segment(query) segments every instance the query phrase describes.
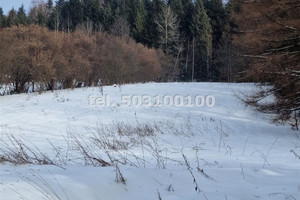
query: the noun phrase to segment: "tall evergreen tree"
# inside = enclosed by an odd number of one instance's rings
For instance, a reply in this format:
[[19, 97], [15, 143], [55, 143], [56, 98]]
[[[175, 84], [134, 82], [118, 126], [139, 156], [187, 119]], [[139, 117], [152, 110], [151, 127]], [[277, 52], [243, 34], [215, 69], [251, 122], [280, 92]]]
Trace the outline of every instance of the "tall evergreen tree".
[[175, 13], [173, 14], [176, 14], [178, 19], [180, 20], [182, 18], [184, 14], [184, 10], [183, 5], [181, 0], [168, 0], [168, 3], [166, 3], [170, 6], [171, 10]]
[[99, 20], [100, 10], [100, 1], [98, 0], [85, 0], [83, 1], [84, 15], [84, 20], [90, 19], [91, 20], [95, 23]]
[[194, 9], [194, 5], [192, 0], [182, 0], [182, 2], [184, 13], [181, 20], [180, 21], [180, 26], [181, 34], [182, 32], [185, 36], [187, 40], [190, 40], [192, 36], [191, 25], [193, 18]]
[[193, 50], [194, 54], [193, 58], [195, 59], [192, 68], [194, 73], [193, 78], [197, 79], [198, 80], [207, 80], [211, 78], [210, 75], [210, 69], [212, 49], [212, 30], [209, 17], [208, 17], [205, 9], [202, 0], [198, 0], [196, 1], [195, 10], [193, 16], [191, 27], [193, 39]]
[[111, 25], [113, 24], [114, 20], [113, 10], [111, 5], [110, 3], [106, 3], [105, 6], [100, 9], [100, 22], [106, 32], [107, 31], [109, 30]]
[[182, 58], [180, 61], [179, 67], [181, 76], [181, 80], [188, 81], [192, 80], [192, 62], [193, 58], [192, 51], [192, 37], [191, 24], [193, 20], [194, 6], [193, 1], [191, 0], [182, 0], [183, 10], [183, 14], [180, 20], [180, 27], [179, 25], [181, 40], [183, 45], [182, 54]]
[[47, 3], [47, 11], [50, 12], [51, 12], [51, 11], [53, 7], [53, 0], [48, 0]]
[[69, 9], [71, 18], [72, 30], [75, 30], [76, 26], [81, 23], [83, 22], [83, 6], [81, 1], [79, 0], [69, 0]]
[[10, 28], [10, 26], [14, 26], [17, 25], [17, 13], [13, 7], [9, 12], [7, 18], [7, 24]]
[[6, 22], [5, 15], [3, 13], [3, 11], [1, 7], [0, 8], [0, 29], [5, 27], [5, 20]]
[[18, 8], [17, 17], [17, 22], [18, 24], [27, 25], [27, 18], [26, 14], [23, 3], [19, 9]]
[[34, 23], [44, 27], [47, 25], [47, 4], [41, 1], [42, 2], [34, 2], [34, 3], [31, 9], [30, 9], [28, 17], [30, 21], [30, 23]]
[[224, 7], [223, 6], [222, 0], [205, 0], [204, 3], [205, 8], [207, 12], [208, 17], [211, 19], [211, 24], [213, 32], [212, 38], [213, 40], [213, 48], [217, 49], [222, 43], [222, 40], [225, 27], [227, 22], [226, 15], [226, 8]]
[[48, 26], [52, 28], [51, 29], [58, 31], [59, 30], [63, 30], [63, 26], [65, 25], [62, 11], [64, 7], [65, 2], [66, 4], [65, 0], [57, 0], [56, 2], [55, 0], [55, 5], [51, 17], [50, 15], [50, 20], [48, 22]]
[[138, 5], [134, 26], [133, 33], [134, 33], [134, 37], [137, 42], [144, 43], [144, 39], [145, 23], [146, 13], [145, 6], [143, 1], [140, 1]]
[[222, 0], [205, 0], [204, 3], [208, 15], [211, 20], [212, 32], [212, 60], [211, 71], [212, 79], [216, 80], [219, 75], [218, 73], [223, 70], [222, 68], [228, 64], [226, 63], [220, 62], [220, 52], [224, 52], [222, 48], [228, 49], [229, 45], [228, 34], [226, 34], [226, 29], [229, 23], [229, 15], [226, 15], [226, 7], [223, 6]]
[[157, 12], [155, 8], [155, 2], [150, 0], [145, 0], [145, 8], [147, 11], [147, 13], [145, 21], [145, 27], [146, 25], [145, 32], [144, 44], [148, 46], [148, 47], [152, 47], [159, 48], [159, 37], [157, 27], [157, 25], [154, 20], [157, 16], [158, 13]]

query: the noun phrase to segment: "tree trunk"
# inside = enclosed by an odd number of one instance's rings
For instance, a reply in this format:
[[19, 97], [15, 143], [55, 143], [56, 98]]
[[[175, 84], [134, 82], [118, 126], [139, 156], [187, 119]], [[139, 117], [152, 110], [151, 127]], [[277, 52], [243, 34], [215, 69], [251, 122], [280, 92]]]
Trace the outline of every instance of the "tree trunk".
[[193, 48], [192, 46], [193, 50], [193, 54], [192, 67], [192, 80], [191, 78], [192, 82], [194, 81], [194, 77], [195, 65], [195, 41], [193, 37], [193, 43], [192, 41], [193, 45], [192, 43]]

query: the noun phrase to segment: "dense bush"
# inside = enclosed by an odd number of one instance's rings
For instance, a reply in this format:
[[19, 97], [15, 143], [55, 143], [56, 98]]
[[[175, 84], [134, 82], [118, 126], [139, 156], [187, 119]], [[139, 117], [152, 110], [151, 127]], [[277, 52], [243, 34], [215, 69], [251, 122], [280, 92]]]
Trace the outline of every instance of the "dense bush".
[[0, 84], [13, 84], [15, 93], [24, 92], [24, 88], [26, 84], [30, 83], [34, 86], [33, 82], [44, 86], [49, 89], [54, 89], [54, 83], [60, 82], [65, 88], [74, 86], [75, 81], [88, 83], [90, 85], [94, 84], [101, 78], [105, 84], [152, 81], [159, 77], [161, 70], [161, 65], [156, 50], [149, 49], [131, 40], [124, 40], [120, 38], [100, 32], [90, 36], [82, 32], [78, 31], [71, 33], [67, 33], [52, 31], [35, 25], [31, 25], [26, 27], [13, 27], [0, 30]]

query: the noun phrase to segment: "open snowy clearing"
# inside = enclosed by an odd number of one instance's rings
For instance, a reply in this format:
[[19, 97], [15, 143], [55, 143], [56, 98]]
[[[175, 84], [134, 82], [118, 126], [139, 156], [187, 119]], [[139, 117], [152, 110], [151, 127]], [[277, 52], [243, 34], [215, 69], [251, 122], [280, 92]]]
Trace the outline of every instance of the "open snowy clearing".
[[[136, 199], [152, 200], [201, 199], [215, 200], [290, 199], [300, 199], [300, 143], [299, 132], [291, 130], [289, 126], [278, 126], [270, 123], [270, 116], [255, 112], [245, 106], [234, 94], [242, 92], [250, 93], [256, 89], [252, 84], [193, 83], [150, 83], [126, 85], [120, 87], [104, 86], [104, 97], [100, 93], [100, 88], [84, 88], [51, 92], [41, 94], [25, 94], [0, 97], [0, 200], [28, 199], [32, 200], [49, 199], [76, 200], [87, 199], [91, 200]], [[215, 98], [215, 104], [212, 108], [206, 105], [196, 106], [194, 101], [197, 95], [205, 98], [208, 94]], [[153, 106], [125, 106], [128, 95], [134, 99], [134, 104], [144, 104], [138, 100], [150, 98]], [[182, 106], [168, 105], [162, 98], [167, 95], [180, 101], [181, 97], [184, 101]], [[12, 156], [26, 159], [32, 164], [14, 165], [7, 161]], [[105, 98], [110, 105], [99, 106], [99, 98]], [[161, 106], [154, 105], [158, 100]]]

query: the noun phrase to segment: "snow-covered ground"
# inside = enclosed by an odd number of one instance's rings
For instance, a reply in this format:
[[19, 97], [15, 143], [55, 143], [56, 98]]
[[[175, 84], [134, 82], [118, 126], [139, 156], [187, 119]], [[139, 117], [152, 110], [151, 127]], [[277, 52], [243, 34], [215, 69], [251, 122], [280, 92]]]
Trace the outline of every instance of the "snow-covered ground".
[[[16, 165], [6, 162], [0, 163], [0, 200], [28, 199], [33, 200], [48, 199], [77, 200], [86, 199], [90, 200], [135, 199], [189, 200], [194, 199], [223, 200], [281, 199], [300, 200], [300, 158], [300, 143], [299, 132], [291, 130], [289, 126], [278, 126], [270, 123], [270, 116], [255, 112], [241, 103], [235, 95], [241, 92], [250, 93], [255, 90], [254, 84], [195, 83], [150, 83], [126, 85], [119, 87], [104, 87], [104, 96], [100, 94], [99, 88], [84, 88], [51, 92], [41, 94], [25, 94], [0, 97], [0, 161], [15, 153], [26, 152], [33, 164]], [[138, 104], [140, 99], [149, 100], [156, 104], [159, 97], [161, 106], [125, 106], [128, 96]], [[214, 107], [191, 105], [198, 94], [198, 100], [209, 95], [215, 98]], [[165, 101], [172, 97], [179, 101], [183, 99], [183, 106], [167, 106], [161, 101], [166, 94]], [[34, 153], [38, 156], [47, 158], [53, 162], [53, 165], [37, 165]], [[110, 105], [100, 106], [103, 96]], [[115, 180], [123, 177], [125, 182]], [[189, 98], [193, 101], [188, 103]]]

